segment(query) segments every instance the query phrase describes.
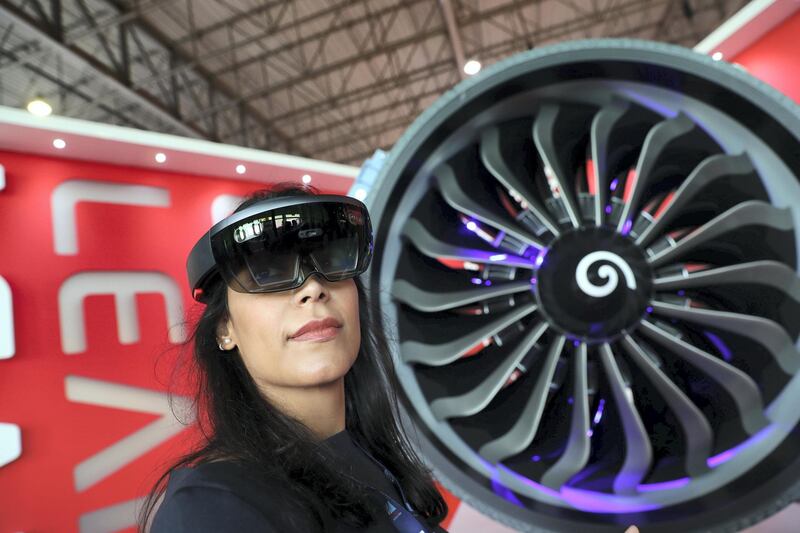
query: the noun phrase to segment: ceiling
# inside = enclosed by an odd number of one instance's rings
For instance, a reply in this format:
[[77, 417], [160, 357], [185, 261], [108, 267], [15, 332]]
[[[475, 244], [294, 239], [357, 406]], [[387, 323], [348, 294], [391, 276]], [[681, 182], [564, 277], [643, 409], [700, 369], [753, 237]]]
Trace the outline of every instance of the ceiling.
[[693, 46], [748, 2], [739, 0], [292, 0], [0, 0], [0, 105], [21, 107], [34, 96], [44, 97], [59, 115], [182, 135], [359, 166], [377, 148], [388, 149], [421, 111], [464, 77], [463, 62], [475, 58], [485, 66], [524, 50], [567, 40], [598, 37], [633, 37]]

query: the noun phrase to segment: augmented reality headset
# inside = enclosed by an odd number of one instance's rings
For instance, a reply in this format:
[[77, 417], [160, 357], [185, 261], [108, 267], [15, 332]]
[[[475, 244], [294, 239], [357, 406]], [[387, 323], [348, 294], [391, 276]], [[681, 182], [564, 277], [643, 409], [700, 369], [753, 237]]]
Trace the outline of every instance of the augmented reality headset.
[[371, 222], [366, 206], [355, 198], [339, 195], [281, 197], [263, 200], [229, 216], [211, 227], [192, 248], [187, 261], [187, 271], [193, 298], [202, 303], [205, 299], [205, 289], [217, 274], [235, 291], [245, 293], [265, 293], [283, 291], [301, 286], [309, 275], [317, 273], [332, 282], [357, 276], [368, 268], [373, 253], [373, 240]]

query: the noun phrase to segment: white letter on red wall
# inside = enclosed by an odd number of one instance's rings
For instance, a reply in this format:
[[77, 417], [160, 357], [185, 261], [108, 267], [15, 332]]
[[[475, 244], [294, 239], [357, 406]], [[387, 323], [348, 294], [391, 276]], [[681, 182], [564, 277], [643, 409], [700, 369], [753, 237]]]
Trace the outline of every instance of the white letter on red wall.
[[52, 219], [55, 251], [57, 255], [74, 255], [78, 253], [77, 228], [75, 217], [75, 207], [77, 203], [85, 201], [129, 205], [156, 207], [170, 207], [170, 195], [166, 189], [157, 187], [138, 185], [113, 183], [76, 179], [63, 182], [54, 189], [51, 198]]
[[164, 297], [170, 342], [177, 343], [185, 340], [185, 334], [182, 324], [182, 309], [181, 292], [174, 280], [168, 275], [158, 272], [119, 272], [95, 271], [76, 274], [67, 279], [59, 289], [58, 299], [62, 349], [65, 354], [76, 354], [86, 350], [86, 329], [83, 302], [86, 297], [92, 295], [114, 295], [118, 328], [118, 337], [121, 344], [132, 344], [140, 341], [139, 323], [135, 300], [136, 293], [159, 293]]
[[181, 397], [173, 397], [176, 401], [175, 406], [181, 421], [173, 415], [166, 393], [159, 392], [143, 388], [79, 376], [70, 375], [65, 378], [66, 397], [71, 401], [80, 403], [139, 412], [162, 415], [161, 417], [78, 464], [74, 471], [75, 486], [77, 491], [84, 491], [117, 471], [179, 433], [184, 429], [184, 425], [193, 422], [189, 399]]
[[11, 288], [4, 278], [0, 275], [0, 359], [7, 359], [13, 357], [15, 353], [15, 340], [12, 295]]

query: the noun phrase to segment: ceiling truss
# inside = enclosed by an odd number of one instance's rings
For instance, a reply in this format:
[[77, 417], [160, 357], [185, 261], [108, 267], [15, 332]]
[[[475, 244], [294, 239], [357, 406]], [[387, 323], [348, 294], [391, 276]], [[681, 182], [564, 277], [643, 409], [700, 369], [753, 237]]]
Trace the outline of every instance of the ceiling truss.
[[613, 36], [652, 39], [691, 47], [747, 2], [740, 0], [359, 0], [221, 0], [215, 3], [196, 0], [0, 0], [0, 105], [21, 106], [36, 95], [48, 99], [58, 114], [358, 165], [377, 148], [387, 149], [425, 108], [464, 77], [463, 62], [473, 57], [487, 65], [520, 51], [570, 39]]

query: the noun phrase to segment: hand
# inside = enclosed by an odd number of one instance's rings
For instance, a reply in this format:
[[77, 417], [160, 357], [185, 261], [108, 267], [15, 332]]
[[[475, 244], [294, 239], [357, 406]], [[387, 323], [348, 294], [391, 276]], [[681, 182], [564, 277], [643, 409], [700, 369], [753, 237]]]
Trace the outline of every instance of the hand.
[[627, 528], [624, 533], [639, 533], [639, 530], [637, 526], [633, 525], [632, 525]]

